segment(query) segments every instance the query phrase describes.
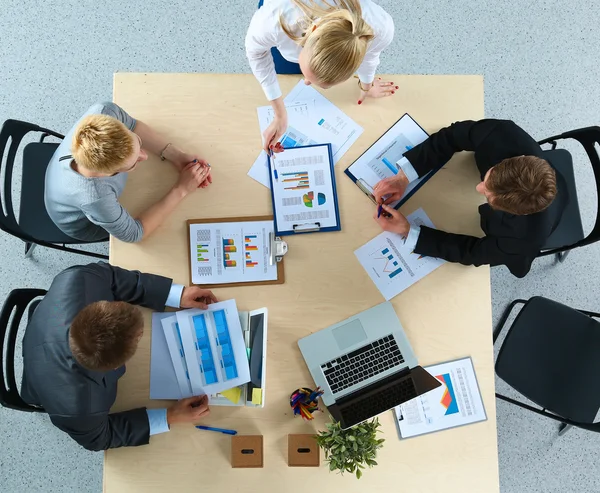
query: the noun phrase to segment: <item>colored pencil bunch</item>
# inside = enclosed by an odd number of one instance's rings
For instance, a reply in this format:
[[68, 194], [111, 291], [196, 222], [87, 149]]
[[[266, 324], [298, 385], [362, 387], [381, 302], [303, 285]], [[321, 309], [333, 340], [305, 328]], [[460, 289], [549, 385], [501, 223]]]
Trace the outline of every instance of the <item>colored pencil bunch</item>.
[[299, 415], [306, 420], [311, 420], [315, 417], [311, 414], [318, 410], [318, 405], [317, 400], [324, 392], [318, 387], [315, 391], [305, 388], [300, 388], [293, 392], [290, 398], [290, 405], [294, 411], [294, 416]]

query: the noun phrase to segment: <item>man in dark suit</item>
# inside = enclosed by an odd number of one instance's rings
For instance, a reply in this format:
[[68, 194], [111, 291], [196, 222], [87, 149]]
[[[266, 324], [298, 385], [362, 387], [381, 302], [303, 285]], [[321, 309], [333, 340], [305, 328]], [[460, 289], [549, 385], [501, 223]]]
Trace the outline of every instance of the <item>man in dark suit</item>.
[[164, 310], [165, 306], [205, 308], [216, 299], [210, 290], [173, 284], [172, 280], [161, 276], [125, 270], [104, 262], [68, 268], [55, 278], [47, 294], [36, 308], [27, 326], [23, 341], [24, 368], [21, 395], [26, 402], [42, 407], [47, 411], [52, 422], [88, 450], [102, 450], [110, 448], [148, 444], [150, 435], [168, 431], [170, 424], [195, 421], [209, 414], [207, 395], [181, 400], [168, 409], [149, 409], [141, 408], [110, 414], [110, 409], [116, 397], [118, 379], [125, 373], [125, 364], [134, 354], [144, 329], [141, 311], [133, 305], [138, 305], [159, 311]]
[[550, 235], [557, 226], [568, 199], [565, 181], [544, 158], [540, 147], [534, 139], [512, 121], [485, 119], [487, 120], [457, 122], [431, 135], [426, 141], [406, 152], [398, 163], [399, 171], [397, 175], [379, 182], [374, 189], [376, 201], [386, 204], [398, 200], [403, 194], [408, 183], [445, 164], [455, 152], [472, 151], [482, 180], [477, 186], [477, 191], [486, 197], [487, 203], [479, 207], [481, 227], [486, 236], [481, 238], [410, 225], [403, 215], [387, 205], [382, 205], [386, 214], [375, 218], [384, 230], [394, 232], [406, 237], [408, 244], [413, 246], [416, 253], [466, 265], [506, 265], [513, 275], [523, 278], [529, 271], [532, 263]]

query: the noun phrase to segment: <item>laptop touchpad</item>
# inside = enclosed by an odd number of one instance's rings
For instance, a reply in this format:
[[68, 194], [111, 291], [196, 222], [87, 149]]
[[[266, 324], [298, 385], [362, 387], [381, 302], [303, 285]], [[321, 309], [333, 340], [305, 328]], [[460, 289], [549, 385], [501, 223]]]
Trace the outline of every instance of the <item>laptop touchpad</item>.
[[367, 338], [367, 335], [359, 319], [356, 319], [344, 325], [334, 329], [332, 331], [339, 348], [344, 350], [354, 345], [359, 343]]

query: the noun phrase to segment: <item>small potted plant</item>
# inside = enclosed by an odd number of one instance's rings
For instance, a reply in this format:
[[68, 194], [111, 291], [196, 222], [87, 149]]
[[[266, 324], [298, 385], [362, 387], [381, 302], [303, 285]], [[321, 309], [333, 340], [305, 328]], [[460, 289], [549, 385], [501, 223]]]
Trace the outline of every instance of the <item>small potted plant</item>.
[[338, 470], [342, 473], [347, 472], [354, 474], [359, 480], [362, 475], [362, 471], [366, 466], [370, 468], [377, 465], [376, 458], [377, 450], [382, 447], [384, 439], [377, 439], [376, 435], [380, 425], [379, 420], [376, 418], [370, 421], [362, 423], [346, 430], [342, 430], [339, 423], [335, 422], [326, 424], [328, 430], [319, 432], [316, 438], [317, 443], [325, 451], [325, 458], [328, 462], [330, 471]]

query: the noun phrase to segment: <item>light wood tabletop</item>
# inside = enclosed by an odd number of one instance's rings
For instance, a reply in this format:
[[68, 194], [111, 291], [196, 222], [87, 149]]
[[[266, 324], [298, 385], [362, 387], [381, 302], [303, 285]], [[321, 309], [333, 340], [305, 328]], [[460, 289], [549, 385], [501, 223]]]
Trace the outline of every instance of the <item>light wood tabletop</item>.
[[[229, 436], [196, 430], [192, 425], [174, 425], [169, 433], [153, 436], [147, 446], [106, 451], [103, 489], [108, 493], [218, 490], [241, 492], [287, 492], [306, 482], [322, 491], [435, 493], [468, 492], [499, 492], [489, 270], [447, 263], [391, 301], [422, 366], [470, 355], [473, 359], [488, 418], [485, 422], [400, 441], [391, 411], [380, 416], [386, 441], [377, 458], [379, 465], [365, 472], [361, 479], [329, 472], [323, 459], [318, 470], [287, 467], [287, 434], [311, 433], [324, 428], [327, 413], [319, 413], [311, 423], [292, 416], [288, 397], [293, 390], [313, 383], [296, 344], [298, 339], [385, 301], [356, 258], [353, 251], [381, 232], [372, 218], [374, 206], [342, 172], [406, 111], [430, 133], [457, 120], [483, 118], [483, 79], [479, 76], [384, 76], [401, 87], [393, 97], [357, 104], [358, 89], [353, 79], [323, 94], [364, 128], [364, 133], [335, 167], [342, 231], [288, 237], [289, 251], [285, 258], [285, 284], [213, 289], [219, 299], [235, 299], [241, 311], [265, 307], [269, 309], [266, 396], [265, 409], [213, 407], [204, 425], [236, 429], [241, 434], [264, 435], [264, 469], [231, 469]], [[110, 261], [116, 265], [172, 277], [176, 283], [189, 284], [186, 219], [265, 215], [271, 213], [270, 191], [245, 175], [262, 148], [256, 108], [266, 104], [261, 88], [252, 75], [184, 74], [120, 74], [114, 75], [114, 101], [138, 119], [148, 123], [185, 151], [197, 153], [211, 163], [214, 182], [210, 187], [190, 195], [155, 233], [137, 245], [110, 240]], [[457, 155], [401, 209], [407, 214], [422, 206], [438, 229], [481, 236], [477, 207], [483, 200], [475, 191], [478, 176], [472, 155], [465, 153]], [[134, 215], [152, 204], [174, 184], [177, 174], [171, 165], [154, 157], [130, 175], [121, 201]], [[150, 312], [145, 310], [146, 332], [120, 383], [114, 411], [143, 406], [158, 408], [170, 403], [149, 400]], [[299, 76], [280, 76], [284, 95], [298, 82]]]

